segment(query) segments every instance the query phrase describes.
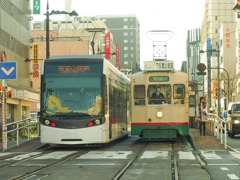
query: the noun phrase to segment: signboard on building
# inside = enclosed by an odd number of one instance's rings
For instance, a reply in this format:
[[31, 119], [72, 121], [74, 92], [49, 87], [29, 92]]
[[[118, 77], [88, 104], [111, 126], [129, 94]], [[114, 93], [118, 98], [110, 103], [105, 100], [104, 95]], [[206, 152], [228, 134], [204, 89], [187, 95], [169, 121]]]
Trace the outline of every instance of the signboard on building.
[[119, 70], [120, 68], [120, 46], [118, 43], [116, 46], [116, 66]]
[[110, 43], [110, 32], [106, 34], [105, 37], [105, 57], [106, 59], [110, 59], [111, 48]]
[[32, 72], [32, 77], [35, 78], [39, 78], [39, 45], [33, 45], [33, 64], [32, 69], [33, 67]]
[[174, 69], [174, 61], [144, 61], [144, 71], [173, 71]]
[[33, 0], [33, 14], [40, 14], [40, 0]]
[[213, 99], [216, 99], [217, 95], [217, 88], [216, 83], [213, 83]]

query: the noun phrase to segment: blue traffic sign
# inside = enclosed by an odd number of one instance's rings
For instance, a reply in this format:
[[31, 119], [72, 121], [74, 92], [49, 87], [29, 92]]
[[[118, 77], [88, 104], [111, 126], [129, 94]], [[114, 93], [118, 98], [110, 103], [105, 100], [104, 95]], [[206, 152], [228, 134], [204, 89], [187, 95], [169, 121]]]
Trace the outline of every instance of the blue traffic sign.
[[0, 65], [0, 79], [16, 79], [16, 71], [17, 67], [16, 66], [16, 62], [1, 62]]

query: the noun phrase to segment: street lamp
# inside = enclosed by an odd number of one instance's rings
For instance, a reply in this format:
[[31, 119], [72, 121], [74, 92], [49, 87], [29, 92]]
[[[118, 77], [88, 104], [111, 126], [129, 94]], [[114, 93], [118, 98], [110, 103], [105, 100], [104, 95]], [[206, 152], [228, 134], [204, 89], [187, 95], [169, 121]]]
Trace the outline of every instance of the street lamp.
[[50, 14], [49, 11], [49, 5], [47, 0], [47, 5], [46, 20], [46, 59], [49, 59], [50, 55], [50, 51], [49, 36], [49, 17], [50, 15], [59, 14], [69, 14], [71, 16], [78, 16], [78, 14], [74, 10], [70, 13], [63, 11], [56, 11], [52, 10]]
[[[217, 71], [218, 69], [217, 74], [218, 77], [217, 82], [218, 82], [217, 93], [218, 109], [218, 115], [220, 118], [221, 112], [220, 114], [221, 110], [220, 97], [220, 69], [219, 54], [220, 52], [219, 47], [218, 45], [218, 50], [214, 49], [209, 50], [205, 51], [201, 50], [200, 51], [199, 53], [212, 52], [210, 53], [215, 52], [217, 52]], [[211, 68], [209, 61], [208, 64], [208, 91], [209, 89], [208, 93], [208, 97], [209, 107], [211, 103], [211, 93], [209, 92], [211, 92], [210, 77], [211, 79], [210, 74], [210, 69], [214, 69], [215, 68]]]

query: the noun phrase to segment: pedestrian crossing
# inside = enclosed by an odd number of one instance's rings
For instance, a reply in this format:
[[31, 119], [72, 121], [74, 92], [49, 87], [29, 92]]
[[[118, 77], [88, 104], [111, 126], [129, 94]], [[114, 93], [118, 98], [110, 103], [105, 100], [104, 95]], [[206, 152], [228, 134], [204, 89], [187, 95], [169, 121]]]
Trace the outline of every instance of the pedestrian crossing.
[[[77, 152], [78, 151], [56, 151], [54, 152], [47, 153], [39, 152], [33, 152], [20, 154], [12, 153], [0, 153], [0, 161], [18, 161], [30, 158], [32, 160], [42, 160], [57, 159], [55, 160], [61, 159]], [[78, 156], [74, 158], [78, 160], [87, 159], [101, 160], [103, 159], [107, 160], [108, 159], [120, 159], [118, 160], [125, 159], [130, 159], [134, 153], [132, 152], [134, 151], [90, 151], [85, 154]], [[204, 159], [209, 160], [224, 160], [225, 157], [226, 159], [226, 155], [230, 155], [233, 159], [239, 159], [240, 161], [240, 153], [239, 153], [232, 151], [225, 151], [227, 152], [219, 151], [202, 151], [198, 152]], [[144, 151], [139, 157], [139, 159], [170, 159], [171, 157], [171, 153], [173, 152], [167, 151]], [[175, 154], [179, 160], [196, 160], [196, 158], [193, 151], [177, 151]]]

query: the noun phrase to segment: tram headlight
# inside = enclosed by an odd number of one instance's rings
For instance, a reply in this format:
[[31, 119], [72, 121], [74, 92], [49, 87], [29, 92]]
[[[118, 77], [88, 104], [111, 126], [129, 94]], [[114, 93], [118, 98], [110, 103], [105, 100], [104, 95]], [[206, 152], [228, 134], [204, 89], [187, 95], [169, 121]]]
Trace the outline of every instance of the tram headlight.
[[159, 119], [163, 117], [163, 113], [159, 111], [158, 113], [157, 111], [157, 116]]
[[239, 120], [235, 120], [234, 122], [235, 124], [239, 124], [240, 122]]
[[48, 125], [50, 124], [50, 121], [49, 120], [45, 120], [45, 124]]
[[95, 124], [98, 125], [99, 125], [101, 121], [97, 119], [96, 121], [95, 119]]

